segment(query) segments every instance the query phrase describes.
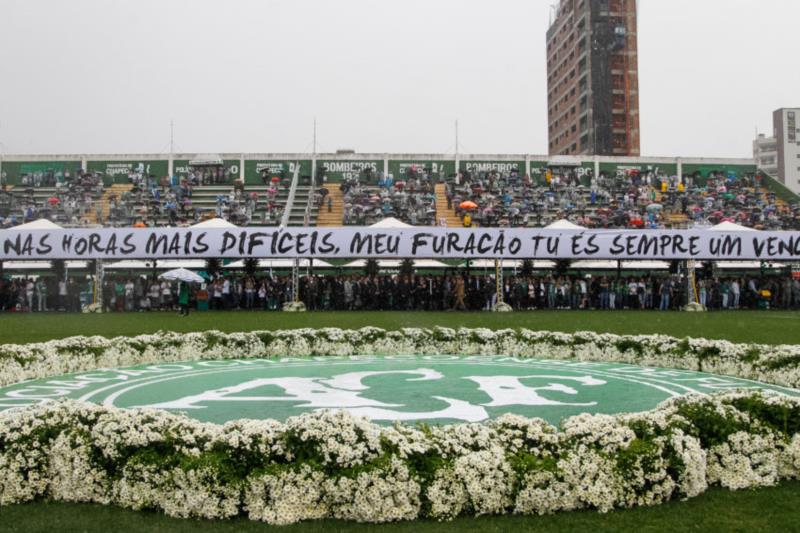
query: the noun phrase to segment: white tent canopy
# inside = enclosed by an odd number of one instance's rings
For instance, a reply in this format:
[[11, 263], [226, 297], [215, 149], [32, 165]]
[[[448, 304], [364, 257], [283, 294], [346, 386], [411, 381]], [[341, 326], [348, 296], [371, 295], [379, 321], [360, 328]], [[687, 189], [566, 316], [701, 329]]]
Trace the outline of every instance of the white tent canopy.
[[709, 228], [714, 231], [757, 231], [757, 230], [736, 224], [732, 222], [726, 221]]
[[372, 228], [409, 228], [414, 227], [393, 217], [389, 217], [369, 226]]
[[[51, 270], [51, 265], [49, 261], [3, 261], [3, 268], [7, 271], [40, 270]], [[87, 261], [66, 261], [65, 266], [67, 270], [81, 270], [87, 268]]]
[[[154, 267], [159, 270], [167, 270], [180, 268], [193, 269], [204, 269], [206, 264], [205, 260], [197, 259], [171, 259], [167, 260], [157, 260]], [[154, 266], [152, 260], [148, 261], [144, 260], [122, 260], [105, 264], [105, 270], [137, 270], [152, 269]]]
[[226, 220], [219, 218], [212, 218], [198, 223], [191, 226], [193, 228], [204, 228], [208, 229], [221, 228], [237, 228], [237, 226], [231, 223]]
[[197, 156], [188, 162], [190, 166], [220, 166], [224, 164], [224, 161], [220, 155], [216, 154], [202, 154]]
[[582, 230], [587, 228], [577, 225], [565, 219], [561, 219], [545, 227], [544, 229], [555, 230]]
[[158, 277], [161, 279], [172, 281], [179, 281], [201, 283], [205, 281], [201, 276], [187, 269], [180, 268], [165, 272]]
[[[413, 264], [414, 268], [449, 268], [451, 266], [439, 261], [426, 259], [414, 259]], [[380, 268], [398, 268], [401, 266], [402, 260], [392, 259], [380, 259], [377, 261]], [[343, 265], [343, 268], [363, 268], [366, 266], [367, 260], [361, 259]]]
[[[258, 264], [259, 268], [293, 268], [295, 264], [295, 259], [259, 259]], [[313, 268], [324, 268], [334, 266], [330, 263], [319, 259], [313, 259]], [[244, 260], [239, 260], [226, 265], [225, 268], [236, 269], [244, 267]], [[301, 259], [299, 262], [299, 268], [308, 268], [312, 266], [311, 260], [307, 259]]]
[[[495, 260], [491, 259], [478, 259], [470, 261], [470, 267], [477, 269], [495, 269]], [[515, 268], [521, 268], [523, 261], [521, 260], [506, 259], [502, 261], [502, 266], [504, 269]], [[555, 265], [553, 261], [543, 260], [538, 260], [534, 261], [535, 269], [546, 268], [551, 268]], [[466, 267], [466, 262], [460, 264], [459, 267], [464, 268]]]
[[58, 225], [47, 219], [42, 218], [31, 222], [9, 228], [10, 230], [23, 231], [28, 230], [51, 229], [62, 229], [62, 227]]

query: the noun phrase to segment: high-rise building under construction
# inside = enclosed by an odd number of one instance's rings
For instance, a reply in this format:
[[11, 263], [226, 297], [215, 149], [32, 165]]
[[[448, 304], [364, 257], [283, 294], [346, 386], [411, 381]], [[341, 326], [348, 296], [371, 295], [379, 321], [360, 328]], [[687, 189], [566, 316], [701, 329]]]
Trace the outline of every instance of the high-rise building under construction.
[[637, 23], [636, 0], [561, 0], [555, 9], [547, 35], [548, 112], [549, 154], [554, 155], [591, 154], [610, 156], [640, 156], [638, 78]]

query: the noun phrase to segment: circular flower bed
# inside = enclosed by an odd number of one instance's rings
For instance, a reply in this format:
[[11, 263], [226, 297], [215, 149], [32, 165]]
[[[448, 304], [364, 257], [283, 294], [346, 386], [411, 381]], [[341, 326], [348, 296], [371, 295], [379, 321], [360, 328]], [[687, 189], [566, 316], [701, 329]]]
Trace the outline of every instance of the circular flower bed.
[[[113, 504], [134, 509], [156, 509], [177, 517], [225, 518], [241, 514], [277, 525], [327, 517], [367, 522], [384, 522], [425, 517], [444, 520], [458, 516], [509, 513], [540, 514], [579, 509], [609, 510], [696, 496], [712, 484], [734, 489], [764, 486], [800, 476], [800, 400], [757, 392], [735, 392], [712, 396], [693, 396], [669, 400], [651, 412], [623, 415], [580, 415], [567, 419], [557, 428], [541, 420], [508, 415], [480, 424], [383, 427], [340, 411], [305, 414], [282, 422], [241, 420], [218, 426], [161, 411], [116, 409], [75, 402], [55, 402], [0, 414], [0, 506], [40, 498]], [[303, 355], [328, 356], [450, 353], [607, 361], [704, 370], [788, 386], [797, 386], [800, 347], [748, 345], [698, 339], [681, 340], [663, 336], [620, 336], [589, 333], [563, 334], [546, 332], [432, 329], [391, 332], [367, 328], [355, 331], [328, 329], [225, 334], [218, 332], [162, 334], [112, 339], [78, 337], [39, 344], [0, 346], [0, 384], [99, 368], [183, 360]]]

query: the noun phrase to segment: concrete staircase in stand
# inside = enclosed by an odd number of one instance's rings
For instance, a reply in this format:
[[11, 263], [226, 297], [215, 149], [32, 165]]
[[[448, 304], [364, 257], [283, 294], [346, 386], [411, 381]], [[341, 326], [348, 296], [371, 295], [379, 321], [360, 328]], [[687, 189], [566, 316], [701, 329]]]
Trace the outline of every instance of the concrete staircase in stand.
[[320, 208], [317, 217], [317, 226], [324, 227], [339, 227], [343, 226], [344, 205], [343, 204], [343, 195], [338, 186], [331, 186], [329, 189], [329, 195], [332, 201], [332, 210], [328, 213], [328, 197], [324, 200], [323, 204]]
[[[120, 198], [123, 193], [132, 190], [133, 186], [132, 184], [113, 184], [104, 190], [102, 197], [98, 200], [101, 204], [102, 208], [102, 218], [103, 222], [108, 220], [110, 212], [110, 198], [114, 196]], [[95, 208], [87, 211], [85, 218], [89, 221], [90, 224], [98, 224]]]
[[440, 219], [445, 218], [446, 227], [453, 228], [462, 227], [463, 224], [460, 218], [455, 213], [454, 209], [448, 209], [447, 205], [446, 188], [446, 184], [440, 183], [435, 185], [436, 205], [436, 224], [438, 225]]

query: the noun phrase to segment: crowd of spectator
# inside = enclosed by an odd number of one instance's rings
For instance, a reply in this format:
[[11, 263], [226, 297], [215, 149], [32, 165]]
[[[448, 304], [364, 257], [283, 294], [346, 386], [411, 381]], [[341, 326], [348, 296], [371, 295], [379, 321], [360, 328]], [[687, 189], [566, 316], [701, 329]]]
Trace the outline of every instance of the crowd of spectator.
[[[439, 275], [347, 275], [327, 276], [307, 275], [299, 278], [299, 298], [310, 311], [323, 310], [402, 311], [491, 310], [497, 302], [497, 286], [494, 276], [460, 273]], [[687, 284], [674, 276], [630, 276], [554, 275], [508, 276], [502, 282], [503, 300], [517, 310], [572, 310], [587, 309], [610, 310], [678, 310], [687, 302]], [[201, 284], [184, 284], [187, 306], [199, 310], [281, 310], [293, 297], [292, 279], [288, 276], [274, 276], [265, 274], [249, 276], [237, 274], [217, 277]], [[698, 280], [694, 289], [700, 302], [710, 310], [763, 309], [800, 309], [800, 280], [789, 275], [760, 275], [756, 276], [717, 276]], [[95, 299], [93, 279], [88, 278], [21, 277], [0, 280], [0, 310], [21, 312], [79, 311]], [[106, 277], [97, 299], [106, 311], [172, 311], [178, 309], [183, 284], [143, 276]]]
[[687, 225], [707, 226], [727, 221], [758, 229], [794, 229], [800, 227], [798, 220], [800, 206], [779, 202], [774, 193], [764, 191], [755, 175], [742, 176], [713, 172], [703, 181], [699, 176], [687, 175], [683, 180], [662, 173], [631, 171], [612, 176], [602, 173], [595, 178], [590, 172], [581, 178], [575, 171], [554, 172], [547, 170], [542, 179], [532, 179], [514, 172], [506, 174], [498, 172], [460, 173], [446, 184], [448, 206], [463, 220], [465, 226], [508, 227], [542, 227], [555, 220], [565, 219], [588, 228], [661, 229], [673, 226], [673, 217]]
[[[23, 185], [12, 192], [4, 191], [4, 203], [9, 207], [4, 216], [0, 217], [0, 227], [10, 227], [43, 218], [62, 224], [76, 226], [86, 224], [87, 213], [101, 205], [97, 200], [103, 191], [103, 184], [100, 175], [88, 173], [74, 174], [66, 171], [58, 174], [48, 173], [37, 173], [23, 177]], [[37, 189], [45, 186], [53, 188], [50, 194], [43, 196], [35, 194]]]
[[[707, 177], [689, 174], [680, 179], [657, 170], [642, 172], [635, 170], [593, 176], [591, 171], [565, 168], [549, 168], [532, 177], [515, 172], [462, 172], [446, 178], [423, 167], [404, 167], [401, 180], [383, 173], [346, 179], [339, 184], [326, 184], [314, 194], [318, 209], [333, 208], [326, 187], [339, 186], [343, 194], [343, 225], [371, 225], [390, 216], [412, 225], [429, 226], [443, 223], [437, 218], [435, 184], [444, 181], [448, 209], [460, 217], [464, 226], [503, 227], [541, 227], [561, 218], [588, 228], [658, 228], [708, 226], [727, 221], [761, 230], [800, 230], [800, 203], [787, 204], [762, 187], [759, 176], [712, 171]], [[128, 178], [134, 189], [111, 197], [107, 219], [99, 199], [104, 187], [101, 173], [40, 172], [23, 175], [21, 185], [0, 197], [0, 227], [10, 227], [43, 217], [71, 227], [92, 222], [115, 226], [187, 225], [211, 217], [223, 218], [237, 225], [276, 224], [285, 208], [277, 199], [279, 192], [288, 188], [292, 180], [262, 172], [266, 190], [249, 190], [224, 167], [191, 167], [187, 176], [155, 177], [140, 168], [130, 169]], [[230, 191], [216, 195], [213, 201], [193, 202], [193, 194], [199, 186], [230, 184]], [[43, 187], [53, 187], [52, 195], [34, 194]]]
[[157, 178], [139, 175], [133, 182], [133, 188], [118, 195], [110, 195], [109, 200], [109, 220], [105, 221], [108, 225], [146, 227], [166, 225], [173, 226], [190, 225], [207, 218], [220, 218], [239, 226], [246, 226], [253, 223], [255, 214], [260, 213], [257, 223], [267, 225], [277, 223], [284, 209], [277, 199], [280, 183], [271, 183], [261, 195], [256, 191], [247, 191], [242, 179], [233, 180], [229, 192], [215, 196], [211, 205], [207, 204], [199, 205], [193, 201], [194, 191], [206, 180], [219, 179], [194, 172], [182, 179], [176, 176]]
[[369, 226], [389, 217], [397, 219], [411, 225], [429, 226], [437, 224], [436, 213], [435, 178], [431, 176], [428, 169], [412, 166], [406, 169], [403, 179], [395, 181], [392, 174], [378, 176], [377, 187], [365, 185], [358, 178], [346, 179], [340, 185], [344, 200], [344, 225]]

